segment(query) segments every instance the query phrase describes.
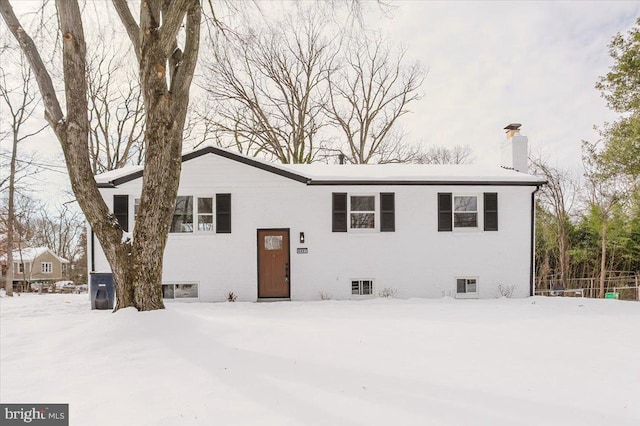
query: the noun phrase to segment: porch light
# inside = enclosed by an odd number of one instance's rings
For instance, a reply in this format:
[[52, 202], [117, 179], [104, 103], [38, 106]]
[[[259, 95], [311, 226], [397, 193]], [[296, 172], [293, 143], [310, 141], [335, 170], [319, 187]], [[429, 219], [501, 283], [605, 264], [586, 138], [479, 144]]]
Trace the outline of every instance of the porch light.
[[299, 235], [299, 241], [300, 243], [304, 243], [305, 241], [305, 236], [304, 232], [300, 232]]

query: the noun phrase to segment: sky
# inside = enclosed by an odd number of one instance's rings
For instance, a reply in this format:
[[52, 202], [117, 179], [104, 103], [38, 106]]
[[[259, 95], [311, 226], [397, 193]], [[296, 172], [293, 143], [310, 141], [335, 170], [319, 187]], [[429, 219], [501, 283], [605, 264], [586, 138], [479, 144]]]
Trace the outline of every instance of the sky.
[[[607, 45], [616, 33], [628, 31], [640, 15], [640, 2], [545, 2], [541, 1], [519, 2], [444, 2], [396, 1], [384, 13], [372, 3], [366, 3], [365, 26], [378, 31], [405, 48], [407, 61], [419, 61], [429, 71], [421, 89], [423, 97], [410, 106], [411, 113], [403, 117], [402, 125], [410, 141], [426, 145], [469, 145], [473, 150], [476, 163], [489, 165], [499, 163], [499, 145], [505, 137], [503, 128], [509, 123], [522, 123], [522, 134], [528, 136], [531, 154], [545, 158], [552, 165], [581, 174], [581, 140], [598, 140], [594, 126], [616, 119], [594, 86], [599, 76], [604, 75], [612, 64]], [[69, 200], [60, 193], [69, 185], [64, 174], [47, 172], [38, 177], [39, 196], [52, 203]], [[54, 162], [61, 158], [61, 149], [50, 131], [46, 136], [34, 139], [25, 147]], [[274, 7], [262, 1], [262, 8]]]
[[553, 166], [579, 171], [582, 140], [596, 141], [599, 137], [593, 126], [616, 119], [594, 86], [599, 76], [605, 75], [612, 63], [607, 46], [614, 34], [630, 30], [640, 13], [640, 2], [501, 2], [396, 2], [397, 8], [390, 19], [380, 19], [379, 27], [405, 46], [408, 57], [419, 61], [429, 70], [423, 86], [424, 97], [412, 107], [413, 113], [403, 123], [413, 138], [428, 145], [469, 144], [473, 150], [479, 163], [494, 164], [499, 160], [498, 145], [505, 137], [503, 128], [510, 123], [522, 123], [522, 134], [528, 136], [532, 155], [545, 157]]

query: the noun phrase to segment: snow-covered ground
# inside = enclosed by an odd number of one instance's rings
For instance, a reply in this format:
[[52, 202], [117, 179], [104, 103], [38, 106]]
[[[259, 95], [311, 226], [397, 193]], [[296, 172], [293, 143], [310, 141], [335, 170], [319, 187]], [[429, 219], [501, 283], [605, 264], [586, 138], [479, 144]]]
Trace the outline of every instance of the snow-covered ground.
[[105, 311], [91, 311], [86, 295], [26, 295], [0, 299], [0, 401], [4, 403], [70, 403], [70, 425], [577, 425], [640, 425], [640, 302], [570, 298], [544, 298], [481, 300], [387, 300], [257, 303], [169, 303], [164, 311], [140, 313], [128, 308], [115, 314]]

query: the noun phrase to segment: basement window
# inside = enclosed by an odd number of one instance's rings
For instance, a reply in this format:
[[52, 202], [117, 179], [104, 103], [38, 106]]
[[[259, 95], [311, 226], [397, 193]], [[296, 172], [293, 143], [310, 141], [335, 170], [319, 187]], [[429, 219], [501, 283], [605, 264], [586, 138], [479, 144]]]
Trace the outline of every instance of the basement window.
[[369, 279], [362, 279], [360, 280], [352, 280], [351, 283], [352, 291], [352, 295], [362, 295], [360, 296], [369, 295], [373, 295], [373, 280]]
[[163, 284], [162, 287], [163, 299], [189, 299], [198, 298], [198, 283], [183, 283], [181, 284]]
[[457, 278], [457, 294], [477, 294], [477, 278]]

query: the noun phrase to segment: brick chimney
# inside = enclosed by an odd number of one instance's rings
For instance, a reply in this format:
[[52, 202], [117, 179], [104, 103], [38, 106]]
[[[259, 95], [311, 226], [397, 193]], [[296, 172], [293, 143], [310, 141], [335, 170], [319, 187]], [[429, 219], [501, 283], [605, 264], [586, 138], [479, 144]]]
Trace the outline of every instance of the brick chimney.
[[511, 123], [504, 128], [506, 131], [506, 140], [501, 143], [501, 166], [508, 169], [512, 169], [519, 172], [526, 173], [528, 172], [528, 137], [520, 134], [521, 123]]

